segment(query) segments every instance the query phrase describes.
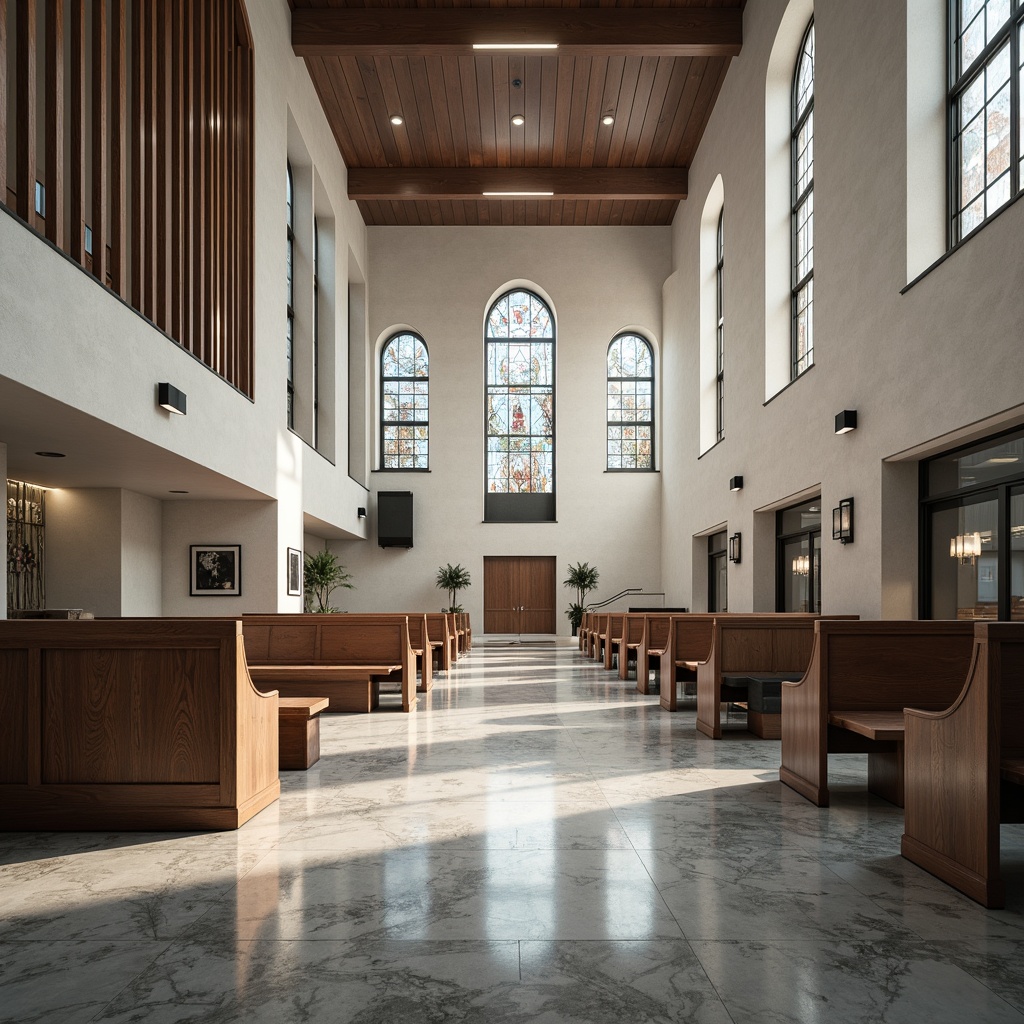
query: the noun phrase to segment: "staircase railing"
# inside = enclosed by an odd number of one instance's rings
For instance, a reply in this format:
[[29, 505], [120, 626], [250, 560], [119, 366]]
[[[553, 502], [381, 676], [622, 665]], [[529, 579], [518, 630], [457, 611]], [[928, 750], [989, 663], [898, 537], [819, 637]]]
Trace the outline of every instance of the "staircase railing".
[[621, 591], [617, 594], [601, 602], [589, 604], [585, 605], [585, 611], [593, 611], [602, 608], [627, 595], [640, 594], [644, 593], [643, 588], [640, 587], [636, 588], [628, 588]]

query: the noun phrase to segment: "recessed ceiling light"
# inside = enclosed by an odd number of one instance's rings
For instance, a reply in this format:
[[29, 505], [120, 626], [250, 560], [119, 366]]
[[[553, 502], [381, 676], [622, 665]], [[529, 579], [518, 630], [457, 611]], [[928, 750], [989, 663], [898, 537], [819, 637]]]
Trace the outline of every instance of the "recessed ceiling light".
[[518, 114], [511, 117], [511, 123], [516, 126], [522, 126], [525, 122], [525, 116]]
[[404, 122], [404, 118], [400, 115], [396, 114], [390, 116], [390, 120], [391, 124], [395, 126], [401, 126]]
[[602, 124], [606, 126], [611, 126], [614, 122], [614, 116], [610, 115], [605, 115], [602, 119]]
[[487, 191], [482, 194], [487, 197], [550, 197], [554, 195], [553, 191]]
[[167, 493], [176, 494], [187, 494], [191, 492], [185, 490], [171, 490]]
[[62, 458], [66, 457], [64, 453], [49, 451], [38, 451], [34, 453], [38, 456], [49, 458]]
[[555, 43], [481, 43], [472, 45], [474, 50], [553, 50], [557, 49], [559, 44]]

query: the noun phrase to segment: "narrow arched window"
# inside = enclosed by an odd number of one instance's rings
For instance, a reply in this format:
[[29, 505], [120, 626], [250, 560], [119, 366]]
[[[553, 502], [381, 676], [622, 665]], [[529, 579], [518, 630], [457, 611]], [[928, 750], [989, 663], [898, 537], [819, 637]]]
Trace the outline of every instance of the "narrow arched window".
[[609, 346], [607, 358], [607, 466], [608, 470], [652, 470], [654, 466], [654, 422], [653, 403], [654, 369], [653, 350], [647, 341], [636, 334], [625, 333], [616, 337]]
[[486, 470], [485, 519], [492, 521], [554, 521], [554, 319], [548, 306], [534, 293], [517, 289], [500, 296], [487, 313], [485, 333], [486, 393]]
[[1024, 187], [1024, 0], [951, 0], [950, 102], [952, 135], [952, 244], [960, 241], [1003, 206]]
[[717, 366], [716, 385], [716, 437], [718, 442], [724, 439], [724, 238], [724, 206], [718, 218], [716, 247], [716, 312], [717, 316], [716, 339], [716, 362]]
[[412, 332], [402, 332], [391, 337], [381, 352], [381, 464], [382, 470], [428, 470], [429, 464], [429, 359], [426, 345], [422, 338]]
[[793, 261], [792, 305], [793, 317], [792, 358], [792, 378], [796, 377], [813, 364], [813, 281], [814, 259], [813, 239], [814, 189], [813, 139], [814, 73], [814, 27], [812, 19], [805, 33], [797, 63], [793, 86], [792, 181], [793, 204], [792, 209]]
[[287, 306], [286, 347], [286, 382], [287, 404], [287, 424], [289, 428], [294, 428], [294, 238], [294, 208], [293, 177], [290, 163], [286, 163], [286, 208], [287, 212], [286, 231], [286, 264]]
[[314, 216], [313, 227], [313, 388], [313, 447], [318, 450], [320, 446], [319, 412], [320, 400], [320, 295], [319, 282], [320, 236], [318, 219]]

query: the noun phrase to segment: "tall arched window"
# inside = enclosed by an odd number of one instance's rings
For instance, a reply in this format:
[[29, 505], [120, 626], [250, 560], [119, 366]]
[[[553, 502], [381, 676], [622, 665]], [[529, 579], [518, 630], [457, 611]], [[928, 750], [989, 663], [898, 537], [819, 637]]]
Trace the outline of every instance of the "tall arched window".
[[485, 332], [486, 360], [486, 472], [485, 519], [493, 521], [554, 521], [554, 321], [550, 309], [536, 294], [518, 289], [502, 295], [488, 311]]
[[952, 136], [952, 242], [957, 243], [1022, 190], [1024, 175], [1024, 0], [951, 0], [950, 96]]
[[792, 173], [793, 205], [792, 209], [793, 261], [792, 307], [793, 311], [792, 378], [796, 377], [813, 364], [813, 199], [814, 175], [813, 154], [814, 59], [814, 27], [812, 19], [805, 33], [797, 63], [793, 87]]
[[654, 466], [654, 418], [653, 405], [654, 367], [653, 350], [647, 341], [636, 334], [625, 333], [616, 337], [609, 346], [607, 358], [607, 470], [652, 470]]
[[403, 332], [392, 336], [384, 346], [381, 356], [381, 469], [386, 470], [427, 470], [429, 466], [429, 359], [426, 345], [422, 338], [410, 332]]
[[716, 241], [716, 312], [717, 316], [716, 339], [716, 438], [718, 442], [724, 439], [724, 206], [718, 217]]

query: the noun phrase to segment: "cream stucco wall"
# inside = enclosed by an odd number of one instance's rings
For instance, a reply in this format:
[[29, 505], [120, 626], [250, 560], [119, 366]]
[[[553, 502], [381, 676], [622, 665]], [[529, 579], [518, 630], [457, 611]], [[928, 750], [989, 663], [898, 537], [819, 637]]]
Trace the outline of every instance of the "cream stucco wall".
[[[670, 267], [670, 234], [668, 228], [370, 228], [369, 329], [375, 366], [379, 347], [396, 325], [407, 325], [422, 334], [430, 352], [430, 473], [373, 472], [372, 490], [412, 490], [415, 497], [415, 546], [412, 550], [380, 549], [374, 543], [332, 543], [355, 576], [356, 590], [338, 595], [341, 606], [350, 609], [441, 607], [447, 598], [433, 586], [438, 565], [460, 562], [470, 570], [475, 585], [459, 598], [481, 628], [483, 608], [483, 559], [485, 555], [555, 555], [562, 580], [566, 562], [587, 561], [600, 567], [602, 597], [632, 585], [660, 591], [661, 476], [657, 473], [605, 473], [606, 351], [615, 334], [627, 328], [645, 331], [661, 349], [661, 285]], [[521, 283], [535, 287], [550, 300], [556, 319], [556, 524], [483, 524], [484, 463], [483, 326], [488, 305], [508, 288]], [[568, 621], [560, 612], [569, 602], [569, 592], [558, 589], [559, 631], [568, 632]], [[371, 499], [371, 534], [377, 536]]]
[[[764, 0], [745, 9], [743, 53], [734, 60], [689, 176], [690, 196], [705, 197], [721, 173], [726, 199], [726, 438], [698, 460], [699, 252], [700, 202], [682, 203], [673, 226], [673, 274], [665, 284], [665, 389], [679, 399], [667, 424], [664, 484], [663, 576], [671, 601], [703, 608], [705, 568], [695, 565], [693, 536], [723, 521], [744, 539], [743, 562], [730, 567], [730, 609], [774, 609], [774, 512], [759, 512], [792, 495], [820, 488], [823, 511], [823, 611], [893, 616], [917, 616], [917, 464], [890, 464], [886, 458], [991, 416], [1004, 426], [1024, 420], [1024, 365], [1018, 355], [1024, 322], [1024, 291], [1019, 286], [1024, 202], [1011, 207], [905, 293], [908, 268], [920, 266], [921, 239], [907, 237], [908, 109], [914, 112], [914, 140], [928, 119], [908, 96], [907, 60], [918, 39], [907, 34], [907, 6], [891, 0], [819, 0], [814, 6], [816, 45], [815, 138], [815, 367], [765, 405], [766, 294], [764, 165], [778, 140], [766, 140], [763, 96], [770, 55], [787, 5], [783, 0]], [[848, 495], [856, 499], [856, 542], [845, 547], [831, 538], [829, 511]], [[843, 437], [832, 433], [836, 412], [856, 408], [860, 427]], [[942, 8], [914, 1], [914, 19]], [[727, 480], [740, 473], [744, 490], [731, 494]], [[933, 83], [910, 78], [909, 90], [931, 90]]]

